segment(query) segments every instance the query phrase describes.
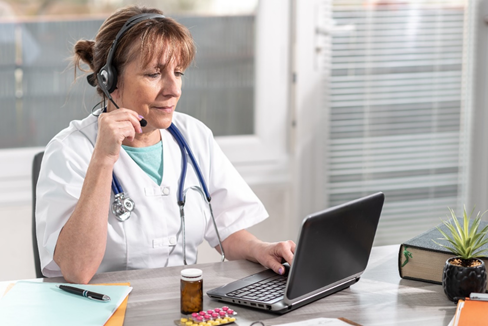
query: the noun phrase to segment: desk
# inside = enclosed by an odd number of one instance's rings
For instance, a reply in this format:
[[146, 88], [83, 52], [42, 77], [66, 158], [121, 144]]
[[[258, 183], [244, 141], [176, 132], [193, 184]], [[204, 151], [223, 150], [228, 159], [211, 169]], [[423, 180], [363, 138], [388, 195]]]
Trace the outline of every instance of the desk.
[[[246, 326], [257, 320], [265, 321], [265, 326], [320, 317], [327, 317], [331, 318], [344, 317], [363, 325], [412, 325], [447, 326], [454, 314], [455, 305], [446, 298], [440, 285], [401, 279], [398, 274], [397, 263], [398, 245], [392, 246], [374, 247], [368, 266], [360, 281], [347, 289], [281, 316], [215, 301], [205, 296], [204, 301], [204, 310], [227, 305], [238, 311], [238, 326]], [[180, 272], [183, 266], [146, 270], [139, 270], [104, 273], [95, 276], [91, 283], [118, 282], [131, 282], [133, 290], [129, 297], [128, 307], [124, 326], [173, 325], [173, 320], [180, 318], [180, 294], [179, 290]], [[263, 269], [260, 265], [245, 261], [229, 261], [231, 262], [200, 264], [196, 266], [203, 270], [204, 282], [204, 291], [227, 283]], [[44, 279], [44, 281], [63, 282], [62, 278]], [[10, 282], [2, 282], [0, 286], [1, 293], [3, 286]]]

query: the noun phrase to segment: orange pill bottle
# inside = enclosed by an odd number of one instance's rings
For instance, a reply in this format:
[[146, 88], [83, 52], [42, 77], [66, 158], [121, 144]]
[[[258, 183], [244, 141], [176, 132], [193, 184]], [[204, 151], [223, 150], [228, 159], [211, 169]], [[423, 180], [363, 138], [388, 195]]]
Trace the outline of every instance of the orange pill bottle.
[[203, 285], [202, 270], [194, 268], [186, 269], [181, 271], [181, 279], [180, 283], [181, 297], [181, 314], [190, 314], [195, 312], [199, 312], [203, 310]]

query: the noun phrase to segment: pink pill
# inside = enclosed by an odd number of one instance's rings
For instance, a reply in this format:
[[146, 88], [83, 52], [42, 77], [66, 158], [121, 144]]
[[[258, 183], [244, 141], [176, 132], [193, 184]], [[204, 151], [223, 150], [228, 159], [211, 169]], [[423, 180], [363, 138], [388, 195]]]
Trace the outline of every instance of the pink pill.
[[227, 306], [223, 306], [222, 309], [223, 311], [227, 311], [229, 308]]
[[211, 315], [207, 314], [205, 314], [204, 317], [206, 320], [210, 320], [211, 319]]
[[192, 313], [192, 317], [195, 318], [197, 318], [199, 316], [198, 313]]
[[216, 318], [220, 315], [219, 314], [214, 312], [214, 313], [211, 314], [212, 318]]
[[218, 313], [222, 310], [220, 308], [216, 308], [213, 310], [217, 313]]
[[227, 312], [230, 316], [231, 315], [235, 312], [231, 309], [228, 309]]
[[226, 316], [226, 312], [224, 311], [220, 311], [219, 313], [221, 317], [225, 317]]
[[210, 309], [208, 310], [207, 311], [208, 314], [212, 314], [214, 311]]
[[202, 316], [206, 314], [206, 312], [202, 311], [200, 311], [199, 314], [202, 315]]
[[202, 316], [198, 316], [197, 318], [196, 316], [197, 321], [201, 322], [201, 320], [202, 322], [204, 318]]

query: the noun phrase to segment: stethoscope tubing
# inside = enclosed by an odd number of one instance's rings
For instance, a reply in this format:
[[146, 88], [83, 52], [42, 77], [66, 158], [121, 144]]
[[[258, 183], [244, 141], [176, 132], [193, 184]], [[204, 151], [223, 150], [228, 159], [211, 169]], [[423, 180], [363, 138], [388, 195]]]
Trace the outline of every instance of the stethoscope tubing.
[[[180, 176], [180, 181], [178, 189], [178, 203], [179, 207], [184, 206], [185, 201], [184, 190], [184, 185], [186, 178], [188, 158], [187, 153], [187, 149], [184, 143], [180, 138], [173, 123], [167, 129], [173, 136], [179, 146], [181, 152], [182, 162], [182, 170]], [[198, 176], [198, 171], [196, 171], [196, 172]]]
[[219, 245], [221, 252], [222, 261], [225, 261], [225, 255], [220, 236], [213, 213], [210, 201], [211, 201], [211, 197], [209, 193], [201, 171], [197, 162], [189, 146], [184, 137], [176, 126], [173, 123], [166, 129], [172, 134], [179, 146], [182, 154], [182, 170], [180, 178], [180, 182], [178, 192], [178, 203], [180, 210], [181, 225], [183, 236], [183, 260], [185, 265], [187, 265], [186, 258], [186, 232], [184, 208], [186, 198], [186, 194], [184, 190], [184, 183], [186, 178], [187, 164], [187, 155], [189, 156], [197, 176], [202, 189], [198, 189], [198, 187], [191, 187], [194, 189], [199, 191], [209, 206], [212, 222], [218, 238]]
[[116, 177], [114, 172], [112, 172], [113, 177], [112, 180], [112, 190], [114, 193], [114, 195], [116, 195], [123, 192], [122, 188], [117, 178]]
[[[167, 129], [174, 137], [180, 146], [180, 149], [182, 153], [182, 157], [184, 158], [183, 166], [186, 175], [187, 161], [185, 151], [186, 150], [195, 170], [197, 176], [202, 187], [208, 202], [212, 201], [201, 171], [191, 150], [186, 141], [184, 137], [176, 126], [172, 123]], [[178, 195], [179, 200], [184, 201], [183, 189], [184, 184], [185, 183], [181, 184], [184, 179], [180, 179], [180, 185]]]

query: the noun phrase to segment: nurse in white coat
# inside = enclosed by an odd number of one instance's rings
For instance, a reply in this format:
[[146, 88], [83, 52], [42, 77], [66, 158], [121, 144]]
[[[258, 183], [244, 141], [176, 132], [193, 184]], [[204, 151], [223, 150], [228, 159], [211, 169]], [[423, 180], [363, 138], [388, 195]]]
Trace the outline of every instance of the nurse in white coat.
[[[117, 34], [130, 18], [145, 13], [154, 13], [158, 15], [137, 21], [120, 36], [111, 61], [117, 75], [115, 88], [108, 92], [100, 87], [102, 80], [92, 77], [91, 81], [105, 100], [110, 95], [105, 112], [99, 111], [81, 121], [75, 121], [53, 138], [46, 147], [37, 188], [36, 221], [42, 272], [46, 276], [63, 276], [68, 281], [76, 283], [88, 283], [96, 272], [182, 265], [184, 255], [188, 264], [197, 262], [197, 246], [205, 240], [219, 251], [219, 233], [227, 259], [246, 259], [260, 263], [278, 273], [284, 273], [283, 261], [292, 262], [295, 245], [292, 241], [264, 243], [245, 230], [267, 217], [266, 210], [217, 145], [210, 130], [199, 121], [187, 115], [174, 111], [181, 95], [182, 75], [193, 59], [195, 50], [191, 36], [187, 29], [170, 18], [164, 18], [159, 10], [134, 7], [128, 7], [118, 11], [106, 20], [100, 29], [95, 41], [79, 40], [75, 46], [75, 65], [80, 69], [80, 60], [87, 64], [96, 76], [104, 67]], [[218, 233], [215, 231], [208, 206], [198, 191], [188, 191], [185, 208], [185, 233], [182, 232], [177, 195], [182, 167], [182, 154], [174, 138], [167, 129], [172, 123], [180, 130], [192, 150], [209, 190]], [[114, 196], [111, 188], [113, 171], [123, 189], [134, 200], [135, 207], [127, 221], [121, 222], [116, 219], [111, 209]], [[201, 186], [193, 168], [188, 164], [185, 189]], [[147, 120], [147, 126], [141, 127], [141, 119]]]

